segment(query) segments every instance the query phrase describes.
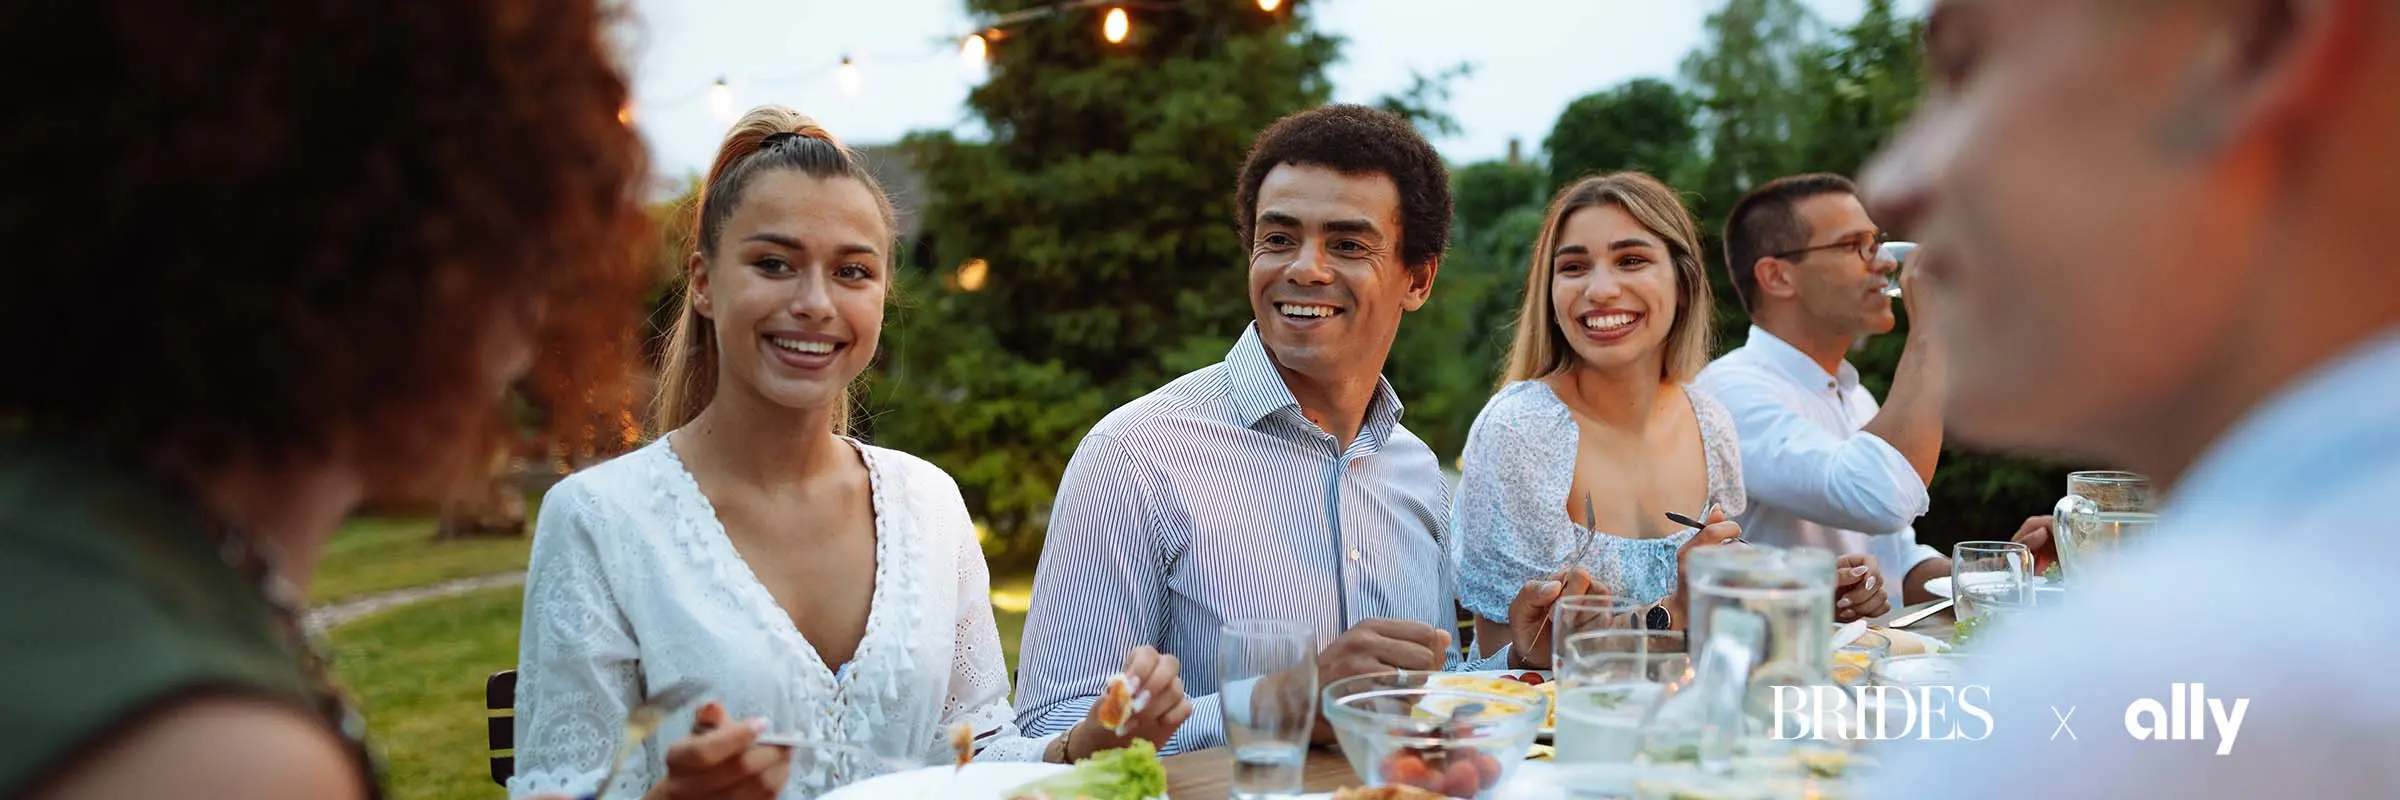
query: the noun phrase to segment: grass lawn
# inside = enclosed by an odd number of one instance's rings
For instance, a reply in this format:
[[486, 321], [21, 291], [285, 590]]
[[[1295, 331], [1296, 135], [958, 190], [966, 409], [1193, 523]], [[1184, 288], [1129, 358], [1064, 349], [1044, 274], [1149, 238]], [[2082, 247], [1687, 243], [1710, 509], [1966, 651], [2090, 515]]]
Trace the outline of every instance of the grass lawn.
[[335, 670], [367, 714], [372, 744], [379, 750], [394, 800], [489, 800], [503, 794], [488, 778], [483, 681], [492, 672], [515, 666], [522, 589], [503, 587], [403, 607], [332, 630]]
[[[508, 586], [411, 605], [360, 620], [332, 630], [336, 670], [367, 713], [373, 743], [381, 755], [394, 800], [488, 800], [502, 794], [489, 780], [484, 722], [483, 681], [491, 673], [516, 665], [522, 589]], [[1006, 657], [1013, 670], [1024, 614], [1002, 608], [995, 611]]]
[[[511, 538], [478, 538], [442, 541], [434, 540], [435, 520], [431, 518], [356, 518], [345, 524], [331, 539], [311, 584], [311, 603], [321, 605], [391, 590], [428, 585], [456, 579], [524, 569], [529, 561], [530, 536]], [[538, 509], [538, 496], [529, 500], [529, 509]]]

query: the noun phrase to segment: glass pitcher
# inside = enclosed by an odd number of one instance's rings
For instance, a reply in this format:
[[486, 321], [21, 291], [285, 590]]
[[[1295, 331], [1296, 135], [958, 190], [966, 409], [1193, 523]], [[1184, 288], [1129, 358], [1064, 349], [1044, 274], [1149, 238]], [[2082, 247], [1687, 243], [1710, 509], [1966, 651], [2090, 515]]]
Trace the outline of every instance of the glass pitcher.
[[2085, 568], [2104, 562], [2110, 552], [2150, 531], [2156, 516], [2149, 479], [2135, 473], [2116, 471], [2084, 471], [2069, 474], [2067, 495], [2056, 504], [2053, 517], [2053, 536], [2060, 564], [2060, 578], [2071, 582]]

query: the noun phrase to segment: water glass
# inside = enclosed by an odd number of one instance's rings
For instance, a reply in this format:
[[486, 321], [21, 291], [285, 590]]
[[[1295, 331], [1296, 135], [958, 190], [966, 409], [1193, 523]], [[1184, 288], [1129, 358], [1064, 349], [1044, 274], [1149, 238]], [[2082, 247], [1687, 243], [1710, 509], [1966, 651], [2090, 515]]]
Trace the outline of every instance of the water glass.
[[1787, 549], [1754, 545], [1745, 547], [1713, 547], [1696, 549], [1689, 557], [1686, 578], [1692, 581], [1690, 617], [1691, 641], [1705, 642], [1710, 634], [1709, 622], [1717, 608], [1736, 608], [1765, 617], [1766, 637], [1753, 666], [1784, 661], [1790, 667], [1822, 675], [1831, 669], [1830, 637], [1835, 580], [1835, 555], [1817, 548]]
[[1565, 643], [1573, 636], [1587, 632], [1607, 630], [1636, 631], [1644, 629], [1644, 615], [1649, 607], [1616, 596], [1595, 594], [1560, 598], [1551, 610], [1551, 662], [1554, 667], [1562, 662], [1565, 655]]
[[1316, 717], [1317, 676], [1315, 636], [1310, 629], [1292, 621], [1239, 620], [1228, 623], [1220, 633], [1217, 669], [1222, 690], [1224, 727], [1235, 760], [1231, 792], [1236, 799], [1296, 795], [1302, 791], [1303, 765]]
[[1558, 684], [1554, 760], [1559, 763], [1630, 763], [1642, 749], [1645, 724], [1656, 708], [1669, 696], [1691, 681], [1692, 665], [1682, 632], [1619, 629], [1590, 631], [1574, 635], [1565, 641], [1561, 660], [1554, 666]]
[[2086, 556], [2105, 559], [2108, 553], [2150, 531], [2156, 516], [2149, 479], [2135, 473], [2114, 471], [2085, 471], [2069, 474], [2067, 495], [2054, 506], [2053, 533], [2062, 578], [2073, 580], [2079, 570], [2095, 562]]
[[1886, 296], [1895, 298], [1902, 297], [1900, 278], [1901, 270], [1907, 259], [1918, 247], [1917, 243], [1902, 241], [1892, 241], [1881, 244], [1878, 253], [1878, 261], [1890, 261], [1893, 265], [1886, 275], [1886, 285], [1883, 291]]
[[1961, 620], [1973, 619], [1988, 611], [2003, 612], [2031, 608], [2035, 601], [2031, 571], [2032, 557], [2029, 549], [2023, 544], [1997, 541], [1966, 541], [1954, 546], [1952, 591], [1957, 618]]

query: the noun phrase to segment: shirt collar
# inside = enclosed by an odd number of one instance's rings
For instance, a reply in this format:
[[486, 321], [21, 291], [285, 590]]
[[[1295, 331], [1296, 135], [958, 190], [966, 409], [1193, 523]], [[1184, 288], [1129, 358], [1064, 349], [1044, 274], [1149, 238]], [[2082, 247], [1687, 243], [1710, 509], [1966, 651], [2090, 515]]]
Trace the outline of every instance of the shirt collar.
[[2162, 515], [2203, 519], [2230, 512], [2256, 511], [2288, 503], [2289, 497], [2278, 496], [2324, 482], [2339, 468], [2388, 463], [2400, 442], [2400, 405], [2390, 401], [2400, 393], [2400, 326], [2396, 326], [2321, 366], [2253, 410], [2209, 447], [2179, 483]]
[[[1231, 390], [1230, 401], [1238, 420], [1246, 427], [1254, 427], [1262, 420], [1284, 409], [1298, 410], [1297, 400], [1262, 342], [1253, 321], [1225, 357]], [[1383, 442], [1404, 413], [1404, 408], [1387, 380], [1379, 375], [1375, 395], [1369, 406], [1359, 437], [1377, 444]]]
[[1746, 348], [1754, 349], [1765, 362], [1786, 374], [1800, 385], [1816, 388], [1848, 390], [1859, 385], [1859, 376], [1854, 366], [1846, 360], [1840, 361], [1837, 372], [1829, 374], [1807, 354], [1759, 326], [1753, 325], [1749, 330]]

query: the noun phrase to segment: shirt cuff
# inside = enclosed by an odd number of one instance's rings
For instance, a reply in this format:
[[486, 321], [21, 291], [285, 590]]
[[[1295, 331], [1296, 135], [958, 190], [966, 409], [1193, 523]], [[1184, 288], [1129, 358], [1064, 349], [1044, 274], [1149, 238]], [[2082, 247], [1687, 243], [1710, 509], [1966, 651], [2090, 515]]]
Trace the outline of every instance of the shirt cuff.
[[[1930, 510], [1930, 491], [1918, 474], [1915, 468], [1897, 448], [1876, 434], [1861, 431], [1851, 441], [1865, 440], [1878, 459], [1883, 471], [1891, 483], [1893, 505], [1904, 509], [1907, 518], [1912, 520], [1921, 517]], [[1882, 532], [1866, 531], [1871, 534]]]
[[[1223, 714], [1223, 703], [1228, 692], [1192, 698], [1193, 712], [1170, 738], [1165, 747], [1160, 748], [1161, 756], [1221, 747], [1226, 743]], [[1242, 695], [1245, 702], [1248, 696], [1248, 686], [1243, 686]]]

